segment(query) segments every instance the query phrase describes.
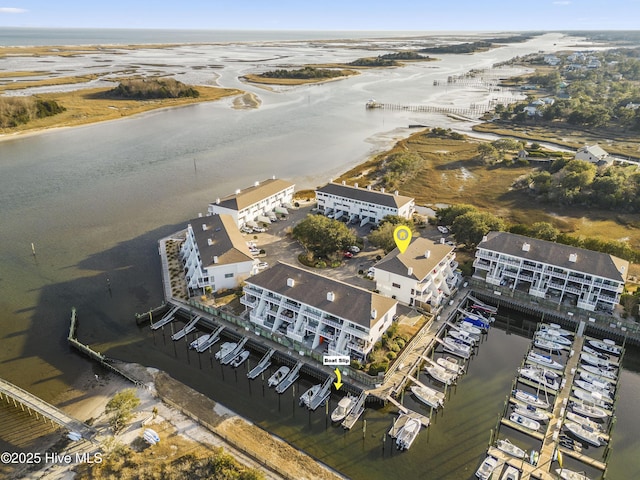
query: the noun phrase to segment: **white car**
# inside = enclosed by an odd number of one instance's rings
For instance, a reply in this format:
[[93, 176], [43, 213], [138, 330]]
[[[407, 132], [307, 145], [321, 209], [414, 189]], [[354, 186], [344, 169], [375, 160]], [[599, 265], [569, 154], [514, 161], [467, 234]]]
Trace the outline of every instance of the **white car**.
[[448, 234], [449, 232], [449, 231], [446, 227], [442, 226], [437, 226], [438, 231], [443, 234]]
[[253, 230], [253, 232], [259, 233], [263, 233], [267, 231], [267, 229], [263, 227], [254, 227]]
[[352, 253], [356, 254], [360, 252], [360, 248], [356, 246], [350, 246], [349, 248], [348, 246], [348, 251], [350, 251]]
[[269, 266], [270, 265], [266, 262], [261, 262], [257, 264], [258, 271], [259, 270], [263, 270], [268, 268]]

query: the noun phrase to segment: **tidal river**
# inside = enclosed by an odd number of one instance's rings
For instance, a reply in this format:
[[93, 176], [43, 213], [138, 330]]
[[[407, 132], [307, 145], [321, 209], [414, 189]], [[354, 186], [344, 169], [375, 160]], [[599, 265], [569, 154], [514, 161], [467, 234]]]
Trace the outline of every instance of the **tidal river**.
[[[352, 59], [372, 55], [371, 50], [327, 48], [304, 42], [274, 45], [248, 44], [179, 47], [160, 51], [133, 51], [114, 59], [97, 58], [49, 59], [47, 69], [72, 67], [76, 72], [91, 68], [91, 62], [109, 60], [121, 64], [157, 64], [159, 57], [176, 76], [250, 91], [261, 97], [262, 107], [254, 110], [234, 110], [227, 101], [156, 112], [130, 119], [9, 139], [0, 142], [0, 376], [53, 403], [93, 365], [69, 350], [66, 341], [71, 306], [78, 307], [82, 340], [112, 357], [161, 368], [250, 417], [252, 409], [208, 387], [197, 372], [183, 371], [183, 361], [172, 359], [150, 342], [147, 331], [138, 330], [132, 316], [162, 302], [157, 239], [180, 228], [216, 198], [273, 175], [294, 181], [299, 189], [318, 186], [408, 134], [408, 124], [458, 127], [445, 117], [406, 112], [366, 111], [363, 104], [371, 97], [386, 103], [456, 105], [488, 101], [491, 91], [464, 92], [433, 86], [433, 82], [532, 52], [569, 48], [577, 41], [554, 33], [525, 42], [471, 55], [444, 55], [439, 62], [415, 63], [402, 68], [366, 71], [349, 79], [319, 85], [269, 90], [243, 84], [236, 78], [246, 72], [279, 66]], [[359, 469], [333, 449], [326, 453], [288, 423], [282, 426], [266, 413], [256, 421], [312, 451], [314, 455], [356, 477]], [[626, 437], [622, 448], [612, 456], [612, 470], [630, 458], [624, 453], [640, 446], [634, 429], [620, 421], [615, 434]], [[446, 473], [455, 470], [455, 459], [449, 459], [432, 478], [466, 478]], [[460, 461], [468, 478], [478, 455], [476, 446], [471, 460]], [[206, 78], [199, 67], [213, 62], [222, 65]], [[639, 390], [640, 379], [627, 371], [629, 390]], [[31, 60], [13, 58], [13, 65], [24, 63], [22, 70], [36, 69]], [[410, 463], [424, 472], [433, 468], [416, 457]], [[479, 446], [486, 444], [489, 431], [482, 425]], [[369, 454], [364, 443], [357, 462], [366, 462]], [[458, 440], [438, 437], [444, 449]], [[365, 478], [376, 478], [377, 466]]]

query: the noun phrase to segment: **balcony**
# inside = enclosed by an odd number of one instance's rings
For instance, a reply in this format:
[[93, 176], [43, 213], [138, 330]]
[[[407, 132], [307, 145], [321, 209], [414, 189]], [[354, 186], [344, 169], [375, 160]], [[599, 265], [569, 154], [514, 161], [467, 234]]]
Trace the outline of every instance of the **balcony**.
[[257, 297], [249, 296], [245, 295], [240, 298], [240, 302], [241, 304], [251, 308], [255, 308], [256, 307], [259, 300]]
[[325, 317], [325, 318], [322, 319], [322, 323], [338, 329], [342, 329], [343, 327], [343, 323], [336, 320]]
[[317, 321], [319, 321], [321, 319], [321, 315], [320, 313], [316, 313], [310, 310], [306, 309], [304, 310], [303, 311], [303, 315], [316, 320]]

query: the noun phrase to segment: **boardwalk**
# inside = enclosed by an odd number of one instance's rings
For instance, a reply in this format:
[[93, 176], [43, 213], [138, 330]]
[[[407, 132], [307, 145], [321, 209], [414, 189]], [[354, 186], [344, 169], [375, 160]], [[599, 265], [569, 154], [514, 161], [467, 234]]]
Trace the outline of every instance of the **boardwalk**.
[[34, 414], [48, 420], [53, 424], [57, 424], [70, 432], [76, 432], [81, 434], [84, 439], [92, 440], [95, 436], [96, 432], [93, 428], [74, 418], [68, 415], [59, 409], [26, 391], [0, 378], [0, 399], [4, 400], [16, 407]]

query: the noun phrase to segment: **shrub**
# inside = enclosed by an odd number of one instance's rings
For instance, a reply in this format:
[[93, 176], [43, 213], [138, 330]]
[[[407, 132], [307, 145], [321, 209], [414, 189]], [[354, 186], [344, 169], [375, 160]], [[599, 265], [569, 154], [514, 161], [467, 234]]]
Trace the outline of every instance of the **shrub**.
[[316, 261], [315, 267], [318, 268], [325, 268], [327, 267], [327, 263], [325, 261], [321, 260], [317, 262]]
[[393, 360], [397, 357], [397, 353], [393, 351], [391, 351], [387, 353], [386, 356], [389, 360]]
[[388, 362], [375, 362], [377, 363], [372, 363], [369, 368], [368, 373], [369, 375], [374, 376], [378, 375], [378, 373], [382, 372], [386, 372], [386, 371], [388, 367]]

